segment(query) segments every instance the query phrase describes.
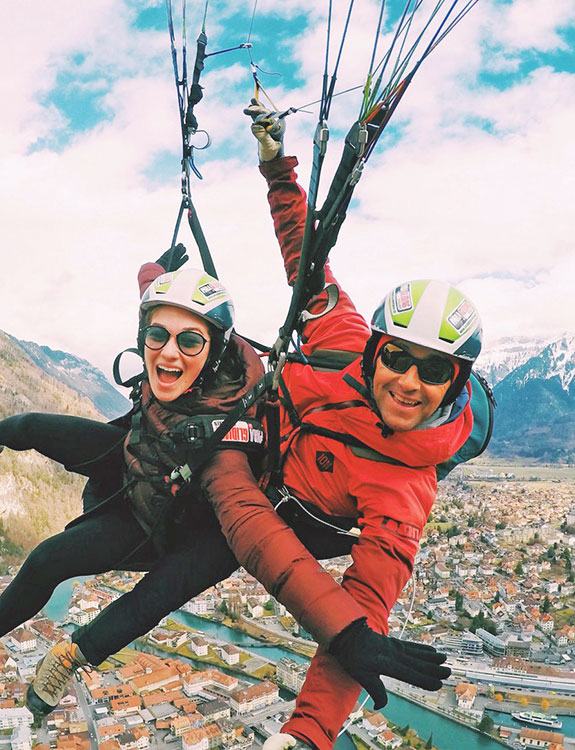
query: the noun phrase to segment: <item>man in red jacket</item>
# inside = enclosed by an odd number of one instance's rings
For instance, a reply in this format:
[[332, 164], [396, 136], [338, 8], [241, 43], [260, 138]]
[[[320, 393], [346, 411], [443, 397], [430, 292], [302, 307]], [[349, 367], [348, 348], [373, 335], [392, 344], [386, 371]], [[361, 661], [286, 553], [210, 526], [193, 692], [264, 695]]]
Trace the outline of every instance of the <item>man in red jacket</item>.
[[[337, 527], [343, 519], [356, 521], [360, 534], [349, 541], [353, 563], [346, 572], [342, 586], [361, 607], [370, 627], [380, 633], [388, 633], [387, 617], [411, 574], [422, 531], [434, 501], [437, 482], [435, 466], [452, 456], [469, 437], [473, 424], [468, 378], [481, 346], [481, 324], [475, 307], [461, 292], [442, 281], [418, 280], [395, 287], [375, 311], [370, 329], [326, 265], [324, 291], [313, 300], [301, 331], [301, 353], [305, 356], [346, 352], [357, 355], [343, 371], [319, 372], [308, 364], [291, 363], [284, 366], [282, 392], [283, 497], [276, 511], [290, 523], [308, 513]], [[293, 715], [280, 733], [267, 740], [264, 750], [280, 750], [294, 745], [329, 750], [358, 696], [360, 687], [353, 677], [361, 673], [359, 643], [365, 622], [354, 621], [342, 632], [336, 611], [331, 633], [329, 616], [324, 623], [327, 649], [320, 648], [310, 667]], [[302, 600], [313, 600], [314, 580], [302, 583], [298, 571], [303, 564], [295, 535], [280, 534], [274, 515], [243, 500], [239, 481], [237, 490], [217, 493], [227, 501], [213, 504], [229, 544], [239, 561], [285, 603], [294, 589], [295, 609], [302, 620]], [[269, 185], [268, 197], [289, 283], [295, 283], [306, 213], [306, 196], [295, 180], [296, 158], [281, 156], [281, 142], [270, 135], [270, 116], [256, 105], [246, 112], [256, 118], [252, 128], [260, 143], [261, 171]], [[211, 497], [225, 477], [206, 479], [205, 489]], [[338, 303], [325, 314], [329, 285], [337, 292]], [[306, 588], [298, 595], [296, 581]], [[342, 537], [333, 533], [334, 547]], [[363, 647], [366, 661], [370, 650]]]

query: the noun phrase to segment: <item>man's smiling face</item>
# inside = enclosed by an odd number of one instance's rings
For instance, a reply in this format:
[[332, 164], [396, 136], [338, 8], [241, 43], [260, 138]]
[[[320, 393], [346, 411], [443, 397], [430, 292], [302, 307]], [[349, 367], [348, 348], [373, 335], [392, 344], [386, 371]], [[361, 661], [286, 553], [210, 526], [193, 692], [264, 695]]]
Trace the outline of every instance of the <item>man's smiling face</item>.
[[[380, 356], [378, 355], [373, 378], [373, 395], [379, 411], [385, 424], [394, 431], [405, 431], [414, 429], [434, 413], [440, 405], [452, 381], [437, 385], [422, 382], [415, 364], [404, 373], [395, 372], [384, 365]], [[395, 341], [400, 347], [419, 359], [442, 356], [435, 350], [398, 339]]]

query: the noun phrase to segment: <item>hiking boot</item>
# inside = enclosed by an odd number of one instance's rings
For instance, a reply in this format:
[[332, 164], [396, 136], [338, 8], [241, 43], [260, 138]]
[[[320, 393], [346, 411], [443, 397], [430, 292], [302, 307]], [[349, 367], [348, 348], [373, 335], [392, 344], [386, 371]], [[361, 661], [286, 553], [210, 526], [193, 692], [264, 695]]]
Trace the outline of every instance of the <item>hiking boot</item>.
[[36, 716], [45, 716], [54, 710], [64, 696], [70, 679], [76, 670], [89, 665], [78, 646], [72, 642], [62, 641], [51, 648], [38, 666], [34, 680], [28, 687], [26, 698], [26, 706]]

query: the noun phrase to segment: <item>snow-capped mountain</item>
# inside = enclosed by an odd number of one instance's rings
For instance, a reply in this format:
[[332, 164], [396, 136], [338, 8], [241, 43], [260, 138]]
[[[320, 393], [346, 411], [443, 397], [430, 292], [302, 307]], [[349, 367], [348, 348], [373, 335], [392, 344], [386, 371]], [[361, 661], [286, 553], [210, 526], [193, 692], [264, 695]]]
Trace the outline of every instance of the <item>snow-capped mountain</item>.
[[[530, 457], [553, 461], [575, 461], [575, 334], [568, 334], [545, 345], [536, 353], [529, 347], [530, 356], [496, 383], [494, 392], [498, 405], [495, 416], [495, 426], [490, 449], [492, 453]], [[520, 353], [509, 351], [509, 358], [516, 356], [521, 357]], [[501, 366], [505, 367], [505, 358], [501, 358]]]
[[538, 355], [551, 341], [545, 338], [539, 338], [535, 339], [527, 337], [514, 338], [506, 337], [498, 340], [486, 351], [482, 351], [476, 369], [494, 386], [505, 378], [510, 372], [519, 367], [533, 357]]
[[102, 372], [87, 361], [65, 352], [51, 349], [32, 342], [19, 340], [7, 334], [12, 341], [44, 372], [91, 401], [99, 412], [109, 419], [125, 414], [131, 406], [130, 402], [115, 389], [108, 381]]

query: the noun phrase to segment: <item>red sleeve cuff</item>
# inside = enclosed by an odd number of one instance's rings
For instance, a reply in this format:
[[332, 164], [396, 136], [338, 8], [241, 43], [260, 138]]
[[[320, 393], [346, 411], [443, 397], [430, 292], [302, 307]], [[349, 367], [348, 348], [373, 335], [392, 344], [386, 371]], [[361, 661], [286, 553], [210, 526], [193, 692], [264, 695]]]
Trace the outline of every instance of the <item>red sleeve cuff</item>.
[[142, 265], [138, 273], [138, 281], [140, 293], [140, 298], [146, 290], [155, 279], [166, 272], [164, 268], [159, 264], [155, 262], [149, 262]]
[[259, 169], [261, 173], [268, 181], [279, 176], [286, 174], [298, 165], [298, 159], [294, 156], [287, 156], [272, 160], [273, 161], [264, 162], [259, 165]]

